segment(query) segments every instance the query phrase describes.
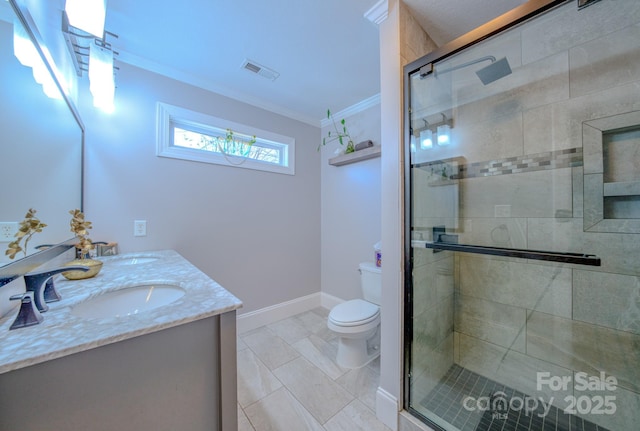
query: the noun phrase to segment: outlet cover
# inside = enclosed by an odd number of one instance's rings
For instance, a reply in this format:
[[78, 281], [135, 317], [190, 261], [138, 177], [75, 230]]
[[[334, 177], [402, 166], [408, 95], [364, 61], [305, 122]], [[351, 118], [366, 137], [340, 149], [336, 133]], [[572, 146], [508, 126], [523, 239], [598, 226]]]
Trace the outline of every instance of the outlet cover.
[[18, 222], [0, 222], [0, 243], [7, 243], [11, 242], [15, 240], [15, 235], [18, 231], [19, 226]]

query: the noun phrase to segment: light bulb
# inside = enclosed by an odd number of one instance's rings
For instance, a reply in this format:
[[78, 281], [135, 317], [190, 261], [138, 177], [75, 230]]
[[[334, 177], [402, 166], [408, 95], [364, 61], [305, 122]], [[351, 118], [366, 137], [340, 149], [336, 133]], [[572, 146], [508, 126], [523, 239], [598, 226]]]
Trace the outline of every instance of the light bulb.
[[425, 129], [420, 132], [420, 145], [421, 149], [429, 149], [433, 147], [433, 132], [429, 129]]
[[446, 124], [444, 124], [437, 127], [437, 142], [439, 146], [445, 146], [450, 144], [451, 137], [450, 136], [450, 127]]
[[94, 106], [99, 108], [108, 113], [114, 112], [114, 99], [115, 87], [113, 65], [113, 51], [98, 46], [94, 43], [90, 48], [89, 70], [90, 90], [93, 96]]
[[65, 11], [69, 20], [69, 24], [76, 28], [91, 34], [101, 39], [104, 37], [104, 30], [106, 14], [106, 0], [66, 0]]

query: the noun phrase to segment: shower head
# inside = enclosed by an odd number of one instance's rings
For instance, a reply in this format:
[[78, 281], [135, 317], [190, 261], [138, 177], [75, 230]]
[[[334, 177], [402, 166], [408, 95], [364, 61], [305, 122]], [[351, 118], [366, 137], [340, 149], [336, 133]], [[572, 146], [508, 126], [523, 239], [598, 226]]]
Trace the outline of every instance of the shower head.
[[477, 75], [483, 84], [483, 85], [487, 85], [512, 73], [508, 60], [505, 57], [500, 60], [494, 61], [490, 64], [476, 71]]
[[422, 79], [426, 78], [429, 74], [433, 73], [434, 77], [438, 75], [450, 72], [472, 65], [485, 61], [490, 61], [492, 63], [475, 72], [485, 86], [486, 85], [512, 73], [510, 66], [506, 57], [498, 60], [493, 56], [486, 56], [481, 58], [477, 59], [461, 64], [452, 67], [444, 70], [438, 70], [434, 68], [433, 63], [423, 66], [420, 70], [420, 78]]

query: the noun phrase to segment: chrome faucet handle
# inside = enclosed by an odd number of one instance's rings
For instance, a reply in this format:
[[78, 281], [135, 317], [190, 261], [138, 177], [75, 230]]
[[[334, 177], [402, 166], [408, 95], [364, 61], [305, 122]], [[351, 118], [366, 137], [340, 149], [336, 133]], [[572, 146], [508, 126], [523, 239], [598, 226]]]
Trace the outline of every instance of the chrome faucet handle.
[[25, 293], [14, 295], [10, 297], [10, 300], [21, 300], [20, 311], [19, 309], [18, 315], [9, 330], [36, 325], [42, 322], [43, 318], [38, 309], [34, 307], [34, 292], [25, 292]]
[[45, 303], [56, 302], [61, 300], [61, 296], [57, 291], [55, 287], [53, 277], [46, 280], [43, 295]]
[[25, 274], [24, 278], [27, 292], [33, 292], [33, 299], [37, 309], [41, 312], [47, 311], [49, 307], [45, 303], [60, 300], [61, 298], [56, 290], [52, 280], [49, 284], [50, 292], [46, 293], [48, 297], [53, 299], [49, 301], [46, 301], [45, 292], [48, 280], [58, 273], [75, 270], [83, 271], [87, 272], [90, 268], [86, 266], [67, 266], [58, 268], [33, 272]]

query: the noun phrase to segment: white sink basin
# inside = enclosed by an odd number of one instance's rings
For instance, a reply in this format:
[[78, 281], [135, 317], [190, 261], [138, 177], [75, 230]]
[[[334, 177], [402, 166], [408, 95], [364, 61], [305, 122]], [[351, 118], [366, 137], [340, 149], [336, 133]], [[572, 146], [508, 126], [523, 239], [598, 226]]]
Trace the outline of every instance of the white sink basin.
[[184, 296], [185, 292], [181, 287], [175, 285], [165, 284], [145, 284], [121, 289], [114, 291], [108, 292], [83, 302], [72, 308], [71, 313], [76, 316], [86, 318], [102, 318], [126, 316], [145, 312], [171, 303]]

